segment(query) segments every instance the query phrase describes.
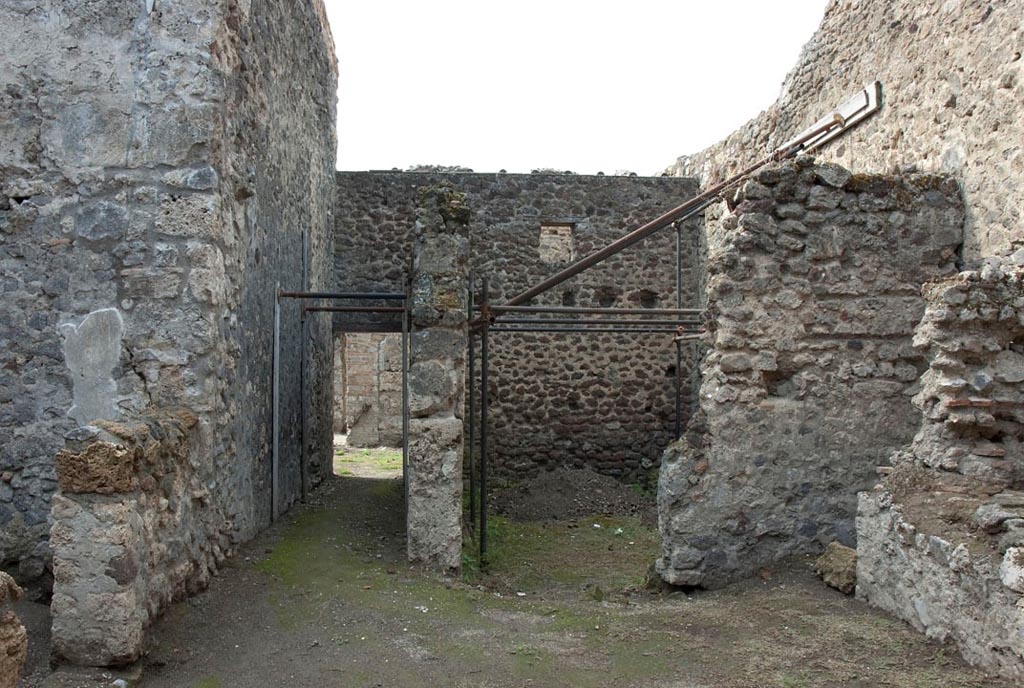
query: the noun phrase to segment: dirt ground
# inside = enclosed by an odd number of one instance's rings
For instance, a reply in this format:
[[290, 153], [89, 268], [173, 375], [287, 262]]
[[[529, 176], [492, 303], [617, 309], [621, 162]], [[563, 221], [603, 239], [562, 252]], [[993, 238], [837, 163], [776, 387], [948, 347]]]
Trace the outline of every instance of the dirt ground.
[[906, 625], [820, 584], [804, 560], [784, 562], [765, 579], [751, 580], [720, 591], [657, 595], [641, 590], [643, 574], [659, 548], [656, 532], [636, 516], [602, 516], [528, 522], [492, 518], [490, 568], [480, 573], [470, 553], [464, 580], [443, 581], [409, 567], [404, 561], [402, 481], [335, 477], [306, 504], [296, 509], [228, 562], [207, 592], [174, 607], [155, 625], [141, 685], [145, 688], [384, 687], [599, 687], [688, 688], [850, 686], [944, 687], [1005, 686], [964, 665], [952, 648], [931, 643]]
[[612, 477], [599, 474], [589, 469], [558, 468], [554, 470], [545, 470], [528, 480], [504, 485], [491, 499], [490, 507], [496, 513], [517, 521], [544, 521], [571, 518], [585, 518], [590, 515], [619, 516], [637, 516], [647, 525], [656, 526], [657, 516], [654, 495], [646, 492], [637, 486], [626, 485]]

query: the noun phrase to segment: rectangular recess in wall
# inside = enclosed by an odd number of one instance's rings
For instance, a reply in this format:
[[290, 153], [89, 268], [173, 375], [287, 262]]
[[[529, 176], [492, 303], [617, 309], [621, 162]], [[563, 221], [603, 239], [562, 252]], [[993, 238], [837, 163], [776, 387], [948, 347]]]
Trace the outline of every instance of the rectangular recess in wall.
[[540, 227], [539, 250], [539, 256], [542, 261], [549, 263], [562, 263], [571, 262], [574, 257], [574, 244], [573, 235], [576, 224], [571, 222], [542, 222]]

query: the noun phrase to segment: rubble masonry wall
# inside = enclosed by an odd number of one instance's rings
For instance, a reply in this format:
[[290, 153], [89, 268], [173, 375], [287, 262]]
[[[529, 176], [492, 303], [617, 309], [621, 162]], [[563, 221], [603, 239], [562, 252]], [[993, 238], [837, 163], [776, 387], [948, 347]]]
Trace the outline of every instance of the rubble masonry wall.
[[913, 343], [930, 361], [913, 402], [920, 411], [921, 426], [912, 442], [891, 457], [895, 470], [871, 492], [862, 493], [857, 517], [858, 597], [891, 612], [933, 638], [954, 643], [969, 662], [1011, 678], [1024, 679], [1024, 460], [1021, 449], [1024, 438], [1024, 351], [1024, 271], [1019, 267], [1000, 269], [988, 267], [925, 285], [926, 310]]
[[912, 345], [912, 333], [924, 310], [920, 284], [952, 273], [961, 235], [963, 209], [956, 183], [944, 177], [855, 175], [835, 165], [817, 165], [806, 159], [764, 169], [743, 185], [725, 212], [708, 220], [707, 309], [709, 353], [702, 362], [699, 407], [681, 441], [670, 446], [662, 462], [658, 498], [663, 554], [656, 567], [664, 580], [677, 585], [717, 586], [754, 572], [771, 561], [789, 554], [818, 551], [833, 539], [852, 546], [857, 492], [871, 487], [879, 460], [910, 440], [918, 422], [909, 398], [926, 363]]
[[[510, 297], [691, 197], [697, 191], [693, 182], [684, 179], [535, 174], [344, 172], [338, 174], [338, 203], [334, 270], [339, 287], [346, 290], [400, 290], [412, 249], [412, 232], [419, 189], [446, 179], [467, 196], [474, 213], [469, 225], [470, 265], [478, 283], [487, 274], [493, 303]], [[605, 474], [633, 478], [650, 471], [673, 436], [675, 352], [670, 335], [568, 335], [496, 333], [491, 339], [491, 428], [492, 464], [500, 475], [528, 476], [546, 466], [587, 465]], [[537, 304], [634, 307], [675, 307], [675, 237], [670, 228], [591, 269], [535, 300]], [[683, 229], [683, 308], [699, 307], [703, 296], [699, 223], [688, 223]], [[693, 406], [694, 376], [698, 352], [694, 345], [684, 347], [684, 421]]]
[[[1024, 246], [1024, 198], [1010, 191], [1024, 183], [1024, 119], [1019, 115], [1024, 89], [1024, 0], [832, 0], [820, 27], [803, 49], [797, 64], [785, 79], [779, 100], [724, 140], [699, 153], [683, 156], [670, 169], [669, 173], [698, 178], [706, 185], [724, 178], [761, 157], [825, 115], [864, 84], [877, 79], [883, 83], [883, 111], [815, 154], [856, 171], [882, 173], [909, 169], [954, 175], [961, 184], [966, 202], [964, 258], [971, 263], [990, 255], [1013, 253]], [[723, 52], [735, 47], [722, 43]]]
[[[330, 284], [329, 229], [333, 224], [336, 64], [320, 0], [182, 0], [152, 4], [114, 0], [58, 2], [44, 1], [0, 6], [0, 22], [9, 33], [0, 65], [0, 267], [0, 286], [7, 304], [0, 318], [0, 561], [24, 580], [44, 574], [49, 556], [50, 504], [57, 487], [54, 458], [65, 442], [100, 442], [93, 426], [103, 421], [133, 424], [180, 407], [195, 418], [179, 461], [170, 463], [168, 481], [135, 481], [139, 490], [118, 491], [123, 510], [142, 509], [141, 521], [177, 518], [171, 505], [191, 499], [189, 518], [158, 535], [173, 552], [180, 542], [195, 541], [169, 569], [151, 548], [134, 550], [141, 559], [93, 578], [92, 595], [102, 597], [132, 574], [150, 597], [141, 604], [149, 617], [170, 598], [201, 585], [213, 567], [237, 545], [270, 521], [271, 375], [274, 287], [326, 289]], [[330, 329], [327, 317], [314, 319], [303, 342], [296, 303], [284, 305], [283, 396], [283, 508], [299, 496], [300, 367], [304, 345], [312, 391], [309, 482], [330, 470]], [[96, 535], [67, 505], [87, 511], [102, 499], [67, 494], [52, 514], [71, 562]], [[84, 572], [65, 566], [54, 593], [54, 615], [76, 615], [75, 604], [93, 604], [71, 589], [84, 582]], [[126, 662], [136, 650], [112, 653], [83, 639], [78, 647], [63, 646], [68, 656], [89, 663]], [[112, 620], [136, 602], [109, 596]], [[102, 566], [105, 551], [98, 540], [93, 555]]]

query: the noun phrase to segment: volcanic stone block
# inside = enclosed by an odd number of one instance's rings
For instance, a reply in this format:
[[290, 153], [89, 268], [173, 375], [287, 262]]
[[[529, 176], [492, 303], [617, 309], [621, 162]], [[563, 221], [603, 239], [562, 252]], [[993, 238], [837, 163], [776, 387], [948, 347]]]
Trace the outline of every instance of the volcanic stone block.
[[109, 442], [97, 441], [79, 453], [63, 449], [58, 452], [55, 458], [55, 467], [60, 488], [64, 493], [87, 493], [108, 494], [133, 491], [137, 486], [134, 469], [135, 452], [121, 445], [116, 445]]

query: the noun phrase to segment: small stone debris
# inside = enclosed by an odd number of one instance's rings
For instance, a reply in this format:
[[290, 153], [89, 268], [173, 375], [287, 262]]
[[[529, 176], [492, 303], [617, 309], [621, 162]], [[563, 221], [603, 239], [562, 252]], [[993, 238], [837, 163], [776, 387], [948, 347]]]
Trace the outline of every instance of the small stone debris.
[[847, 595], [853, 594], [856, 587], [856, 568], [857, 554], [855, 549], [843, 545], [837, 542], [832, 542], [827, 546], [825, 551], [815, 562], [815, 571], [827, 585]]

